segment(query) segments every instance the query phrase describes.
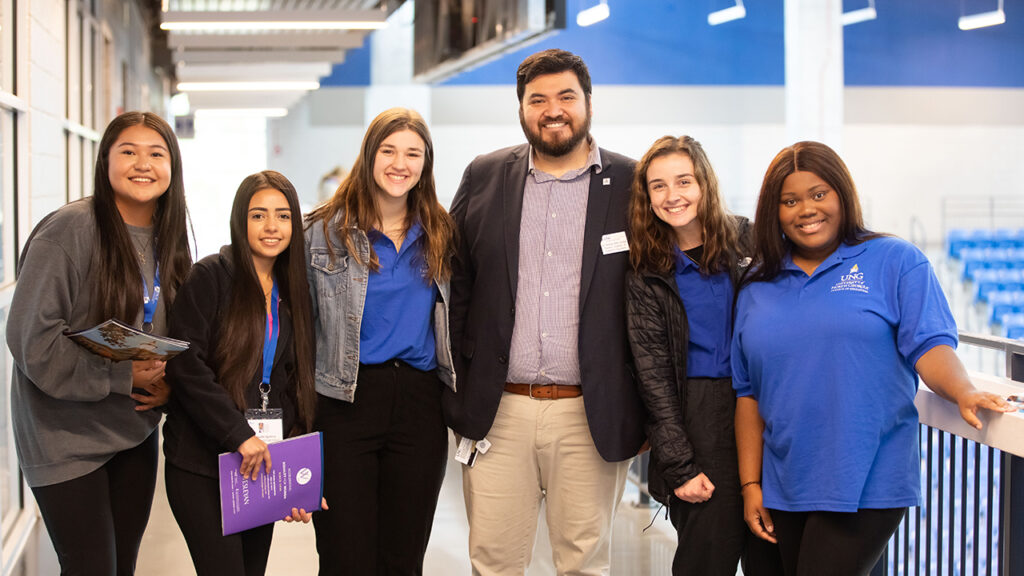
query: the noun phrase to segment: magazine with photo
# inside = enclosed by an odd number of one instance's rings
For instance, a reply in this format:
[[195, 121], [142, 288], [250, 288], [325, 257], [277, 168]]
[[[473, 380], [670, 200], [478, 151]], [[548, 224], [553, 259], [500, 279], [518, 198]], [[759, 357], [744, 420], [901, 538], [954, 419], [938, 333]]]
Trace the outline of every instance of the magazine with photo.
[[66, 334], [68, 337], [91, 352], [115, 361], [134, 360], [167, 360], [188, 349], [190, 343], [147, 333], [114, 319], [110, 319], [92, 328]]
[[285, 519], [291, 512], [292, 508], [303, 509], [309, 512], [320, 510], [322, 494], [322, 446], [320, 432], [314, 432], [269, 444], [272, 468], [268, 474], [262, 466], [255, 481], [240, 474], [242, 458], [236, 451], [219, 455], [219, 468], [222, 532], [224, 536]]

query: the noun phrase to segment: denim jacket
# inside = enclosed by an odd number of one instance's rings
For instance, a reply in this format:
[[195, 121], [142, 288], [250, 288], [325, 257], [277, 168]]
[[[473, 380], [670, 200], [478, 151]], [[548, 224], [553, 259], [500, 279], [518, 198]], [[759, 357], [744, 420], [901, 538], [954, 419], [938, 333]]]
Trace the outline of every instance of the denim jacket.
[[[329, 252], [322, 222], [316, 221], [308, 224], [305, 230], [307, 273], [311, 294], [316, 336], [315, 388], [318, 393], [333, 398], [350, 402], [354, 401], [359, 365], [359, 344], [369, 272], [368, 266], [358, 264], [351, 256], [338, 234], [338, 215], [329, 226], [331, 238], [331, 252]], [[441, 381], [455, 391], [455, 376], [451, 351], [448, 316], [450, 289], [448, 282], [436, 282], [440, 296], [433, 311], [437, 365], [436, 372]], [[356, 227], [347, 229], [363, 263], [369, 260], [370, 244], [366, 234]]]

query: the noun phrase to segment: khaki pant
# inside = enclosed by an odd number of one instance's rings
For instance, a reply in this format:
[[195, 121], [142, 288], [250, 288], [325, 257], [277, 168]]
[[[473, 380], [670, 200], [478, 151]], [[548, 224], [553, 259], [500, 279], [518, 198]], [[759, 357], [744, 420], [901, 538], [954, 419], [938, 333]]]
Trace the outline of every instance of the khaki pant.
[[469, 544], [473, 574], [482, 576], [523, 575], [531, 560], [541, 500], [546, 498], [546, 516], [555, 566], [559, 575], [603, 575], [609, 573], [613, 515], [624, 490], [629, 461], [608, 464], [597, 452], [589, 430], [582, 397], [553, 400], [540, 400], [505, 392], [488, 436], [491, 446], [487, 453], [478, 455], [474, 468], [463, 466], [464, 493], [470, 529]]

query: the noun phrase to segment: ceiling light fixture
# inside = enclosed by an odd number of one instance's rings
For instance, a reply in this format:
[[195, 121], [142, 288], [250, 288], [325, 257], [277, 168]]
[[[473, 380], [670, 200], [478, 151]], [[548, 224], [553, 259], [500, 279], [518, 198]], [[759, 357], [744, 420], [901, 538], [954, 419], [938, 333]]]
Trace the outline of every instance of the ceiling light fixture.
[[962, 30], [971, 30], [979, 28], [1004, 24], [1006, 20], [1005, 13], [1003, 9], [1003, 0], [998, 0], [997, 10], [961, 16], [958, 22], [958, 27]]
[[875, 0], [869, 0], [866, 7], [849, 11], [842, 14], [841, 21], [844, 26], [855, 24], [876, 19], [877, 15], [875, 5]]
[[601, 0], [599, 4], [580, 11], [577, 15], [576, 22], [581, 27], [587, 27], [604, 20], [608, 18], [610, 14], [610, 10], [605, 0]]
[[318, 81], [244, 81], [240, 82], [179, 82], [176, 87], [177, 91], [184, 92], [240, 91], [309, 91], [318, 89], [320, 85]]
[[736, 0], [736, 4], [730, 7], [709, 13], [707, 19], [709, 25], [713, 26], [740, 19], [745, 18], [746, 12], [742, 0]]

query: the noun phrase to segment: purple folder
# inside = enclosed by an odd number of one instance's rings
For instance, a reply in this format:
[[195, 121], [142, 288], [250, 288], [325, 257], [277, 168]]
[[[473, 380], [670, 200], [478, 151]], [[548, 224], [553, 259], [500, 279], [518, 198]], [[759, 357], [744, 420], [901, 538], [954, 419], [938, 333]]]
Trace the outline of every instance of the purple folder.
[[310, 512], [320, 509], [322, 493], [322, 444], [320, 432], [295, 437], [269, 445], [273, 470], [268, 474], [262, 466], [256, 481], [239, 474], [242, 458], [237, 452], [219, 454], [219, 467], [222, 533], [228, 535], [283, 519], [290, 514], [292, 508], [300, 508]]

